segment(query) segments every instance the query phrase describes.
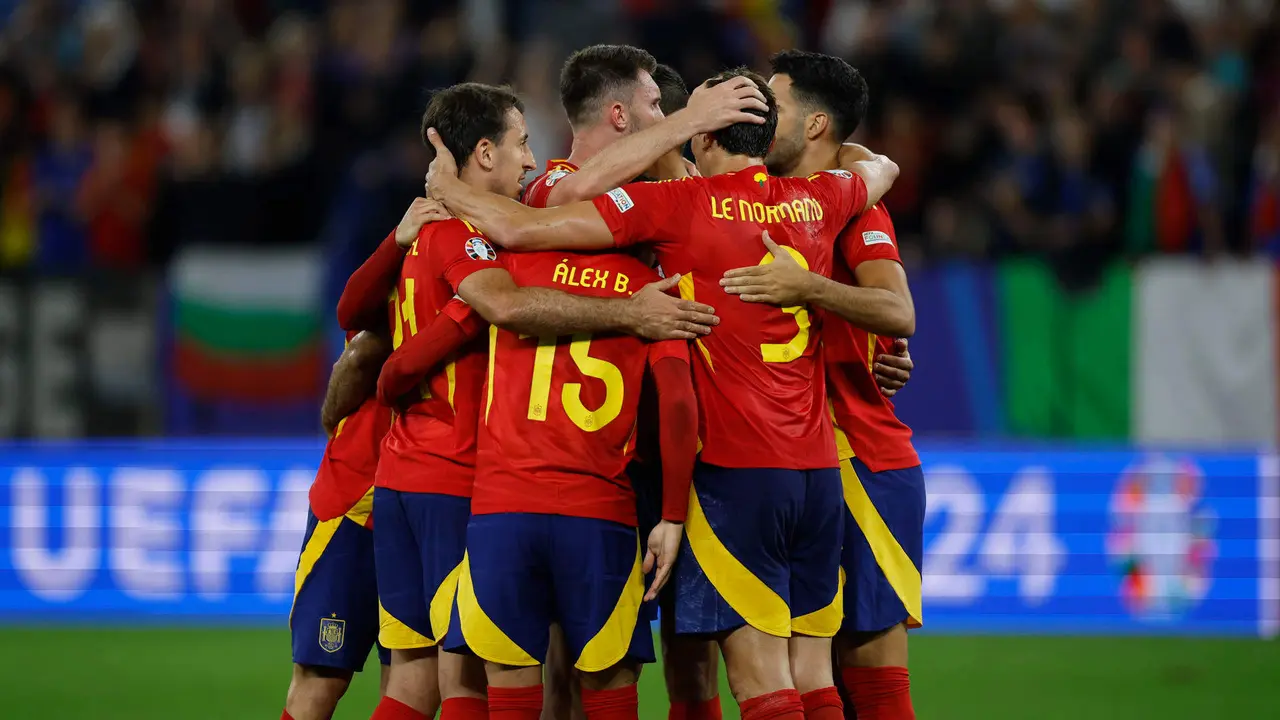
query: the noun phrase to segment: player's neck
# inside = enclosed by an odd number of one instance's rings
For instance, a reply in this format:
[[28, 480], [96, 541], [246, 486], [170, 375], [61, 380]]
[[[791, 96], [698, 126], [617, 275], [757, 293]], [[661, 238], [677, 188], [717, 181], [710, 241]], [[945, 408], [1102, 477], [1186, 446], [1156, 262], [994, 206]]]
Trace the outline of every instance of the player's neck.
[[826, 170], [837, 169], [840, 144], [819, 140], [806, 144], [799, 160], [788, 175], [795, 177], [806, 177]]
[[701, 173], [708, 176], [740, 171], [749, 167], [763, 165], [763, 158], [754, 158], [742, 155], [731, 155], [724, 153], [709, 153], [704, 156], [699, 164], [699, 169]]
[[567, 160], [576, 167], [580, 167], [622, 136], [612, 128], [602, 124], [586, 128], [574, 133], [570, 154]]
[[468, 185], [474, 188], [485, 191], [492, 192], [488, 184], [489, 178], [487, 174], [482, 170], [477, 168], [474, 163], [468, 163], [459, 171], [459, 179]]

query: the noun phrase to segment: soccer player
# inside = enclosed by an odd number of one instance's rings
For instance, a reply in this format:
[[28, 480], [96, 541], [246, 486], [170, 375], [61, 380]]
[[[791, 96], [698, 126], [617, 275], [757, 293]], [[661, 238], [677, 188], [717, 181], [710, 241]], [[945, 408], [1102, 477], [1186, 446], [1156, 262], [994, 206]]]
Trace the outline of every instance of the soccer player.
[[[374, 714], [375, 720], [406, 720], [432, 716], [440, 705], [443, 719], [484, 717], [484, 679], [475, 660], [458, 655], [439, 656], [437, 649], [446, 632], [463, 556], [475, 463], [475, 439], [487, 353], [482, 340], [463, 347], [442, 370], [426, 378], [391, 425], [378, 468], [374, 509], [379, 531], [375, 538], [382, 619], [381, 642], [392, 650], [391, 675], [386, 693]], [[491, 322], [535, 335], [601, 331], [623, 331], [650, 336], [688, 338], [716, 321], [707, 306], [665, 296], [660, 283], [637, 289], [626, 299], [580, 297], [545, 288], [516, 286], [483, 236], [461, 220], [446, 220], [424, 229], [406, 255], [389, 238], [352, 279], [371, 290], [361, 293], [352, 314], [359, 315], [385, 297], [385, 278], [400, 273], [390, 308], [394, 346], [398, 347], [441, 312], [465, 321], [452, 298], [458, 296]], [[435, 94], [424, 116], [424, 126], [440, 127], [452, 152], [464, 158], [462, 181], [511, 197], [519, 194], [521, 177], [533, 167], [520, 100], [508, 90], [468, 82]]]
[[[786, 306], [806, 303], [827, 310], [823, 330], [823, 348], [847, 510], [842, 564], [845, 571], [844, 620], [836, 641], [836, 660], [852, 705], [848, 715], [863, 720], [902, 720], [914, 717], [907, 668], [907, 628], [921, 626], [921, 561], [925, 504], [924, 480], [909, 428], [896, 417], [892, 403], [877, 387], [875, 354], [893, 355], [895, 341], [914, 332], [915, 314], [891, 219], [879, 204], [860, 216], [839, 238], [836, 269], [831, 280], [806, 270], [773, 246], [771, 264], [728, 271], [723, 282], [727, 291], [747, 301]], [[767, 159], [772, 172], [801, 176], [838, 166], [843, 140], [851, 135], [865, 114], [868, 88], [857, 71], [841, 59], [810, 52], [788, 51], [773, 56], [771, 86], [779, 101], [778, 137]]]
[[[740, 303], [713, 334], [698, 339], [694, 370], [700, 410], [701, 459], [696, 469], [685, 542], [677, 568], [676, 632], [715, 634], [724, 655], [731, 688], [747, 718], [805, 718], [802, 694], [833, 695], [829, 639], [839, 627], [838, 578], [842, 518], [838, 461], [807, 307], [772, 308]], [[771, 177], [762, 165], [778, 121], [772, 93], [764, 92], [770, 107], [764, 125], [740, 123], [693, 139], [694, 156], [706, 177], [620, 187], [591, 201], [538, 211], [458, 183], [455, 167], [433, 130], [427, 134], [439, 153], [428, 174], [429, 192], [456, 214], [486, 229], [499, 244], [520, 249], [599, 249], [651, 242], [664, 271], [681, 273], [680, 292], [689, 299], [721, 296], [719, 279], [729, 268], [774, 258], [756, 251], [762, 230], [776, 235], [802, 265], [830, 274], [834, 239], [850, 219], [880, 198], [896, 176], [896, 165], [880, 157], [803, 179]], [[739, 69], [715, 77], [706, 84], [764, 84], [763, 79]]]
[[[385, 339], [372, 332], [349, 333], [347, 346], [333, 369], [321, 417], [329, 438], [316, 477], [310, 490], [307, 528], [295, 576], [295, 594], [290, 616], [294, 667], [281, 720], [322, 720], [330, 718], [356, 671], [361, 671], [378, 635], [378, 616], [371, 518], [373, 486], [382, 438], [391, 422], [390, 411], [375, 400], [371, 391], [390, 348]], [[377, 647], [385, 686], [389, 656], [382, 646]]]

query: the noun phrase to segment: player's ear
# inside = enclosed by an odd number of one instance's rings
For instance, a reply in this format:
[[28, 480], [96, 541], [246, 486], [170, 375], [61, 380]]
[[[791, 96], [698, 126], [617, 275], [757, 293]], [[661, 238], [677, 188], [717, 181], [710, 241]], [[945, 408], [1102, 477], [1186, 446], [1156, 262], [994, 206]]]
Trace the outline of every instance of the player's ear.
[[477, 144], [473, 154], [480, 168], [485, 171], [492, 171], [495, 164], [495, 156], [496, 146], [488, 138], [482, 138]]
[[806, 136], [808, 140], [814, 140], [820, 137], [830, 124], [830, 118], [825, 112], [817, 112], [809, 115], [806, 125]]
[[613, 102], [608, 109], [608, 118], [610, 123], [614, 129], [620, 132], [625, 132], [629, 123], [629, 119], [624, 105], [619, 102]]

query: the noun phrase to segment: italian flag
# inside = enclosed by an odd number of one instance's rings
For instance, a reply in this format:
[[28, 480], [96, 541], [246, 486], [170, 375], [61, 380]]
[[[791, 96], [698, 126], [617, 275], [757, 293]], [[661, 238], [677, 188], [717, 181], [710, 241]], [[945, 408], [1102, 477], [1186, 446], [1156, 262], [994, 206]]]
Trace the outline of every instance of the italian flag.
[[322, 257], [315, 250], [267, 250], [205, 247], [186, 250], [175, 261], [170, 275], [174, 304], [174, 336], [173, 367], [177, 381], [195, 400], [283, 401], [315, 398], [323, 387], [325, 359], [321, 326]]

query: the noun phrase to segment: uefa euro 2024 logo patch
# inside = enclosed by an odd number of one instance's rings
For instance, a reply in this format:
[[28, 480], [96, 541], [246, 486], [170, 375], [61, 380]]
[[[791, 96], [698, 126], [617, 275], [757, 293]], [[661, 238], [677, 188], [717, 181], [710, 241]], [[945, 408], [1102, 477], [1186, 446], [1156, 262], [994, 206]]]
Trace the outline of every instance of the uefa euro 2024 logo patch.
[[558, 180], [572, 173], [568, 170], [560, 169], [562, 170], [557, 170], [547, 175], [545, 182], [546, 187], [553, 187]]
[[476, 236], [467, 240], [465, 244], [465, 249], [468, 256], [473, 260], [491, 261], [496, 259], [496, 253], [490, 245], [486, 242], [484, 238]]
[[346, 620], [337, 619], [335, 614], [330, 618], [321, 618], [319, 630], [319, 646], [328, 653], [334, 653], [342, 649], [345, 639], [345, 630]]
[[1139, 461], [1124, 471], [1111, 498], [1111, 531], [1107, 538], [1107, 553], [1121, 575], [1119, 592], [1124, 605], [1137, 618], [1153, 621], [1166, 621], [1176, 619], [1192, 609], [1205, 597], [1209, 589], [1215, 545], [1213, 535], [1216, 518], [1203, 504], [1202, 491], [1204, 479], [1202, 471], [1193, 462], [1158, 456]]

